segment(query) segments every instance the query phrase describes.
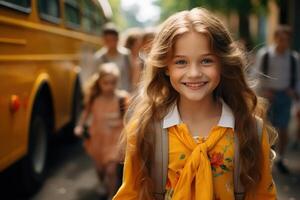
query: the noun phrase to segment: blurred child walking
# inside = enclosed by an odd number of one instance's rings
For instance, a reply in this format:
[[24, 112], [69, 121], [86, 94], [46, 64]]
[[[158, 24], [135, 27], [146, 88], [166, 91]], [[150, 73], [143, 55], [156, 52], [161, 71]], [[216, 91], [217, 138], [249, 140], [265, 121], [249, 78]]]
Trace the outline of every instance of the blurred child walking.
[[[127, 92], [123, 91], [117, 90], [117, 85], [119, 80], [120, 74], [118, 67], [113, 63], [105, 63], [100, 66], [98, 73], [93, 76], [87, 85], [85, 97], [85, 106], [80, 120], [74, 131], [77, 136], [86, 138], [84, 144], [86, 151], [95, 163], [98, 176], [100, 180], [104, 183], [108, 197], [112, 197], [117, 189], [118, 178], [117, 175], [117, 167], [120, 160], [120, 155], [117, 149], [117, 145], [120, 134], [123, 128], [123, 115], [125, 111], [126, 103], [128, 96]], [[85, 132], [83, 127], [88, 125], [88, 131], [89, 135], [84, 134]]]

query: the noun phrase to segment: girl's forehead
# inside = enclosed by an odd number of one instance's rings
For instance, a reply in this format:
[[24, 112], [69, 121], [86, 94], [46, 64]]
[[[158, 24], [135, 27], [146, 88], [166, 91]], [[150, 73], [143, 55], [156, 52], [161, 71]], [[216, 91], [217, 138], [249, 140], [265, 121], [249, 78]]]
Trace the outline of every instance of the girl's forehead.
[[212, 50], [211, 45], [211, 41], [207, 34], [195, 32], [194, 31], [192, 32], [185, 33], [179, 37], [178, 38], [175, 42], [173, 47], [173, 51], [174, 55], [179, 54], [185, 54], [204, 53], [211, 53]]
[[101, 80], [114, 80], [119, 78], [115, 75], [113, 74], [105, 74], [101, 76], [103, 77], [101, 78], [99, 79]]

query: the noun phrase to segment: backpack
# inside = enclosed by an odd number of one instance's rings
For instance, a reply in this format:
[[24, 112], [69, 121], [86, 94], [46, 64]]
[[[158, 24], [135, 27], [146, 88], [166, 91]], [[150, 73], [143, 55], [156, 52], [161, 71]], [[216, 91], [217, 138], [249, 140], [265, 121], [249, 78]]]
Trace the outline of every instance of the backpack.
[[[167, 178], [168, 164], [168, 136], [167, 129], [162, 129], [162, 123], [158, 122], [154, 124], [155, 128], [155, 138], [154, 161], [151, 165], [151, 177], [154, 182], [154, 195], [156, 200], [163, 200], [165, 193], [165, 187]], [[235, 200], [243, 200], [244, 198], [245, 192], [239, 178], [240, 172], [239, 154], [238, 147], [238, 139], [235, 133], [234, 141], [234, 145], [235, 150], [234, 157], [234, 190]], [[261, 141], [262, 137], [262, 131], [263, 123], [261, 118], [256, 117], [256, 122], [259, 140]]]
[[[292, 55], [294, 54], [290, 53], [290, 88], [295, 89], [297, 80], [296, 67], [296, 58]], [[263, 54], [262, 59], [262, 67], [261, 67], [263, 74], [268, 75], [269, 69], [269, 53], [267, 52]]]

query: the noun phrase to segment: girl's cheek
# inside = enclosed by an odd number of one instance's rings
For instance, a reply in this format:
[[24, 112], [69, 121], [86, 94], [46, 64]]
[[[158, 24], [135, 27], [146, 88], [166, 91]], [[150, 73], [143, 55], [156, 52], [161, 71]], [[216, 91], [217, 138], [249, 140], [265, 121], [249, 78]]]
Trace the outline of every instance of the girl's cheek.
[[102, 90], [103, 90], [103, 85], [100, 83], [98, 83], [98, 87]]

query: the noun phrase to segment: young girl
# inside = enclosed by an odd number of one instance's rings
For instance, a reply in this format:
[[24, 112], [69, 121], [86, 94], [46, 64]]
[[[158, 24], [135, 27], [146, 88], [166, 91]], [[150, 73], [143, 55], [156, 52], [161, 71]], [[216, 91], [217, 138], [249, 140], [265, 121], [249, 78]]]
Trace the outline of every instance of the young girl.
[[112, 197], [116, 193], [118, 180], [117, 173], [117, 166], [120, 161], [120, 155], [117, 149], [117, 145], [120, 134], [123, 127], [123, 121], [122, 119], [125, 107], [125, 102], [128, 97], [126, 92], [121, 91], [117, 91], [117, 84], [120, 75], [118, 67], [112, 63], [101, 64], [101, 66], [98, 73], [92, 79], [89, 84], [85, 98], [85, 107], [80, 120], [75, 129], [75, 134], [78, 136], [82, 136], [84, 131], [84, 126], [89, 122], [89, 134], [84, 143], [85, 148], [88, 154], [91, 156], [95, 163], [97, 172], [99, 177], [106, 187], [108, 196]]
[[[135, 199], [144, 200], [162, 199], [183, 200], [234, 200], [234, 155], [234, 138], [238, 139], [239, 150], [240, 172], [239, 177], [245, 192], [243, 195], [246, 200], [261, 200], [276, 199], [276, 193], [272, 178], [270, 166], [270, 151], [269, 136], [273, 129], [264, 123], [262, 135], [260, 139], [257, 128], [257, 116], [264, 118], [264, 111], [255, 94], [246, 83], [243, 70], [245, 66], [243, 55], [235, 45], [229, 33], [219, 20], [205, 9], [197, 8], [192, 10], [180, 12], [170, 17], [164, 22], [155, 38], [146, 63], [146, 70], [142, 86], [139, 93], [130, 107], [130, 115], [124, 130], [125, 135], [123, 139], [127, 144], [124, 170], [123, 183], [113, 200]], [[154, 194], [154, 182], [150, 175], [154, 156], [154, 125], [157, 121], [162, 124], [162, 128], [167, 130], [169, 147], [167, 181], [165, 187], [165, 192], [162, 198]]]

